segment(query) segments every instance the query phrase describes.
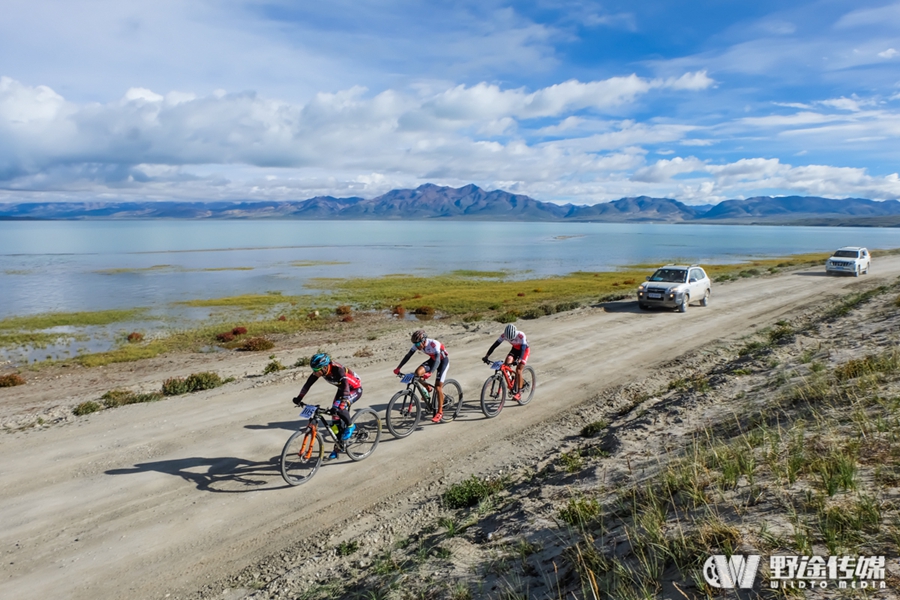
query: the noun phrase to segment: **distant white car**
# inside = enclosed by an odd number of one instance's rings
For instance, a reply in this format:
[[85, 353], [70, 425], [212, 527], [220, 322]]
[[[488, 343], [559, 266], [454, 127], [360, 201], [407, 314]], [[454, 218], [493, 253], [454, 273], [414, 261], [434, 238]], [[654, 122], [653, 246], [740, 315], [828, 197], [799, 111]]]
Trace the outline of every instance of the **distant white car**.
[[708, 306], [711, 292], [711, 286], [710, 279], [702, 268], [697, 265], [667, 265], [656, 270], [638, 289], [638, 301], [640, 309], [647, 309], [655, 307], [677, 308], [681, 312], [686, 312], [688, 305], [692, 302], [699, 302], [701, 306]]
[[868, 274], [870, 267], [870, 262], [871, 258], [867, 249], [862, 247], [848, 247], [839, 248], [826, 262], [826, 274], [834, 274], [845, 273], [852, 274], [858, 278], [861, 274]]

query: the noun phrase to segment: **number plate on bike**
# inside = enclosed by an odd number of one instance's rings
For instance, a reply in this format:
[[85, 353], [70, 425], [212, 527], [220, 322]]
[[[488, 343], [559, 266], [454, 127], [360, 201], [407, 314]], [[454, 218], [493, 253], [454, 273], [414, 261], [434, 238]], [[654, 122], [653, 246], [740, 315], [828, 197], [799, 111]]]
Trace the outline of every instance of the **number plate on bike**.
[[317, 406], [313, 405], [307, 405], [300, 414], [300, 418], [309, 419], [313, 418], [317, 410]]
[[403, 376], [401, 380], [402, 383], [406, 384], [410, 383], [413, 379], [414, 378], [414, 374], [413, 373], [409, 373], [409, 374]]
[[502, 367], [503, 361], [496, 361], [491, 364], [490, 368], [493, 370], [498, 370]]

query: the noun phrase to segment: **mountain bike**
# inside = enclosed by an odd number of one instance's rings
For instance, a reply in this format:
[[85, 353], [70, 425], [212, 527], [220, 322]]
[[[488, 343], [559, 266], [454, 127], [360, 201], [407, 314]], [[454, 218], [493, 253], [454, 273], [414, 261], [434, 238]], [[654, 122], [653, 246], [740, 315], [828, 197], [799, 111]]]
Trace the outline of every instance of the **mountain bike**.
[[307, 424], [291, 435], [285, 445], [281, 455], [281, 472], [284, 479], [290, 486], [297, 486], [310, 480], [318, 470], [323, 460], [325, 449], [325, 438], [334, 443], [354, 461], [360, 461], [371, 455], [375, 450], [380, 440], [381, 432], [381, 422], [376, 412], [368, 407], [358, 410], [351, 420], [351, 425], [355, 425], [355, 429], [348, 441], [339, 441], [337, 431], [326, 421], [325, 416], [333, 416], [335, 412], [333, 407], [323, 408], [318, 405], [309, 405], [301, 403], [303, 410], [300, 414], [300, 419], [308, 419]]
[[[498, 415], [504, 407], [508, 391], [511, 397], [516, 381], [516, 364], [508, 365], [502, 360], [492, 362], [484, 358], [484, 361], [495, 373], [487, 379], [483, 385], [481, 393], [481, 408], [486, 417], [492, 418]], [[536, 385], [536, 376], [532, 367], [526, 366], [523, 370], [519, 404], [524, 405], [531, 401]]]
[[[389, 402], [386, 413], [386, 425], [391, 434], [398, 438], [402, 438], [411, 434], [417, 427], [422, 417], [422, 407], [423, 403], [432, 416], [437, 414], [437, 409], [434, 388], [426, 384], [423, 378], [418, 377], [413, 373], [404, 374], [400, 373], [401, 382], [407, 384], [407, 388], [396, 393]], [[452, 379], [447, 379], [443, 384], [444, 398], [442, 423], [450, 422], [458, 416], [462, 403], [463, 393], [458, 382]]]

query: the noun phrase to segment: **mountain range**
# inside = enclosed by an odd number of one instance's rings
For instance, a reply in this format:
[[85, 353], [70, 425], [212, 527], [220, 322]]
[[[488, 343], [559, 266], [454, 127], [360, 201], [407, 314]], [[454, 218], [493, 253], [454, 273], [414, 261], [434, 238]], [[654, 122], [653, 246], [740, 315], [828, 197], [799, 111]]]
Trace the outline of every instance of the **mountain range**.
[[836, 199], [794, 196], [726, 200], [714, 205], [687, 205], [674, 199], [643, 196], [590, 205], [557, 204], [499, 190], [487, 191], [473, 185], [455, 188], [426, 184], [417, 188], [394, 190], [370, 200], [358, 197], [340, 198], [321, 196], [299, 201], [215, 202], [148, 201], [136, 202], [56, 202], [0, 204], [0, 220], [37, 219], [130, 219], [153, 218], [188, 219], [430, 219], [438, 218], [482, 220], [632, 222], [678, 223], [769, 224], [900, 226], [900, 200], [879, 201], [857, 198]]

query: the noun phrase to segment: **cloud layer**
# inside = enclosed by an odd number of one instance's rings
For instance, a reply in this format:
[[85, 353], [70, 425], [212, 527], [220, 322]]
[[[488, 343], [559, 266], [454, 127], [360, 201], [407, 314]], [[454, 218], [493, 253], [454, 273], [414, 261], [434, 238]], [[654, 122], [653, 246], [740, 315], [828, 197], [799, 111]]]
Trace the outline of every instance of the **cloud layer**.
[[[696, 16], [714, 34], [690, 41], [665, 38], [678, 28], [679, 12], [643, 13], [629, 3], [577, 1], [564, 6], [461, 2], [435, 9], [417, 1], [339, 3], [334, 7], [268, 2], [117, 4], [96, 0], [85, 9], [98, 18], [87, 29], [64, 26], [87, 18], [66, 9], [49, 20], [40, 2], [10, 1], [0, 35], [0, 202], [97, 198], [300, 199], [319, 194], [369, 196], [426, 182], [501, 188], [552, 201], [589, 203], [645, 194], [699, 203], [764, 194], [798, 194], [885, 199], [900, 197], [896, 165], [900, 160], [900, 79], [896, 75], [900, 3], [867, 7], [857, 3], [809, 1], [765, 15], [749, 6], [716, 17], [713, 4], [696, 7]], [[110, 80], [130, 82], [112, 96], [92, 69], [79, 81], [59, 66], [77, 58], [95, 70], [109, 69]], [[592, 57], [591, 45], [614, 44], [627, 63]], [[37, 82], [15, 74], [36, 72]], [[644, 46], [663, 39], [655, 53]], [[11, 53], [15, 44], [32, 52]]]

